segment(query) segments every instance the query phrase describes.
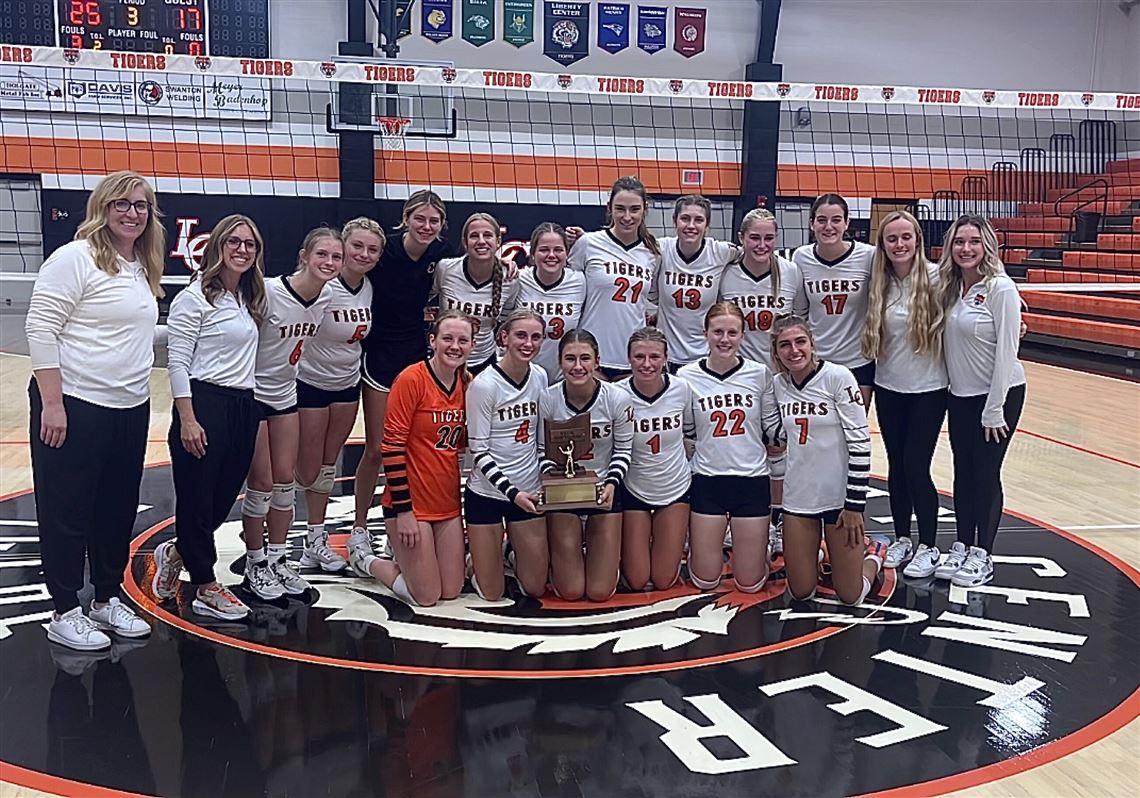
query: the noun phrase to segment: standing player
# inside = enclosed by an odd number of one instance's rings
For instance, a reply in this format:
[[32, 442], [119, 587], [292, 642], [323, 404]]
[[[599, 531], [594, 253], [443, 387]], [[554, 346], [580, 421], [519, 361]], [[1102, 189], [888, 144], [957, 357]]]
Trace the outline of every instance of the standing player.
[[474, 343], [474, 324], [458, 310], [446, 310], [434, 321], [429, 338], [430, 358], [405, 369], [397, 378], [390, 392], [383, 447], [387, 487], [382, 498], [394, 561], [375, 557], [367, 530], [359, 529], [350, 534], [348, 547], [355, 572], [380, 580], [405, 602], [429, 607], [440, 600], [458, 597], [464, 581], [464, 539], [460, 508], [459, 450], [466, 444], [465, 365]]
[[350, 220], [341, 231], [346, 255], [340, 277], [329, 282], [329, 299], [317, 334], [304, 349], [299, 365], [297, 391], [300, 435], [295, 482], [303, 490], [307, 513], [306, 543], [300, 562], [302, 567], [318, 567], [325, 572], [338, 572], [346, 568], [346, 561], [329, 547], [325, 516], [336, 473], [336, 462], [356, 420], [360, 396], [361, 342], [368, 334], [372, 320], [373, 286], [365, 277], [376, 265], [385, 245], [385, 234], [375, 221], [363, 217]]
[[939, 291], [945, 326], [943, 342], [949, 379], [948, 415], [950, 440], [954, 463], [954, 490], [957, 537], [946, 560], [935, 570], [935, 577], [951, 579], [956, 585], [973, 586], [989, 583], [993, 576], [992, 549], [1001, 518], [1003, 503], [1001, 468], [1025, 401], [1025, 371], [1017, 357], [1021, 318], [1020, 299], [1015, 283], [1007, 276], [999, 256], [996, 234], [988, 219], [968, 214], [958, 219], [948, 232], [939, 271]]
[[471, 586], [485, 599], [498, 600], [504, 593], [503, 557], [502, 553], [504, 524], [516, 555], [516, 576], [525, 593], [538, 597], [545, 591], [550, 564], [545, 519], [538, 515], [535, 505], [540, 484], [538, 439], [542, 433], [539, 412], [540, 399], [546, 387], [546, 374], [533, 362], [545, 338], [545, 321], [533, 311], [519, 308], [505, 319], [499, 334], [504, 356], [472, 381], [467, 390], [468, 441], [475, 462], [464, 492], [464, 507], [473, 569]]
[[743, 314], [735, 304], [724, 301], [713, 304], [706, 317], [706, 335], [709, 347], [708, 357], [682, 368], [678, 373], [692, 388], [691, 404], [696, 440], [692, 466], [689, 572], [694, 585], [706, 591], [719, 585], [723, 568], [722, 542], [731, 519], [733, 533], [732, 567], [737, 589], [752, 594], [762, 589], [768, 576], [768, 542], [771, 502], [766, 441], [778, 440], [780, 420], [772, 385], [772, 376], [766, 366], [738, 355], [744, 332]]
[[[742, 355], [765, 365], [772, 374], [776, 373], [771, 348], [771, 329], [776, 318], [795, 312], [806, 313], [805, 297], [800, 291], [800, 273], [792, 262], [779, 257], [775, 253], [778, 229], [775, 216], [767, 209], [757, 208], [748, 212], [742, 219], [738, 234], [743, 251], [740, 259], [730, 264], [725, 271], [721, 282], [720, 299], [734, 302], [744, 314], [745, 333], [741, 348]], [[771, 554], [782, 553], [782, 502], [786, 455], [772, 450], [770, 456], [772, 507], [770, 542]], [[803, 308], [795, 308], [798, 302]]]
[[648, 229], [645, 221], [648, 199], [644, 185], [634, 177], [622, 177], [613, 184], [607, 208], [607, 226], [604, 230], [586, 233], [572, 227], [571, 232], [578, 234], [570, 252], [569, 267], [585, 274], [587, 290], [586, 301], [578, 327], [596, 331], [600, 339], [600, 371], [612, 380], [628, 375], [627, 341], [632, 332], [646, 324], [650, 296], [653, 292], [653, 277], [657, 270], [660, 248], [656, 239]]
[[692, 395], [688, 382], [668, 374], [668, 344], [664, 335], [656, 328], [641, 328], [631, 335], [628, 346], [631, 377], [617, 384], [632, 394], [633, 438], [630, 466], [621, 488], [621, 504], [623, 512], [622, 549], [622, 570], [627, 584], [634, 590], [652, 588], [664, 590], [674, 585], [679, 577], [689, 523], [691, 470], [685, 448], [684, 436], [693, 434]]
[[[558, 350], [564, 380], [546, 389], [540, 407], [542, 422], [566, 421], [583, 414], [589, 415], [591, 429], [591, 444], [588, 452], [575, 452], [573, 456], [578, 465], [599, 475], [603, 485], [598, 508], [582, 511], [586, 517], [584, 557], [582, 524], [578, 512], [551, 512], [546, 515], [549, 539], [551, 580], [556, 594], [567, 600], [578, 600], [584, 595], [591, 601], [607, 601], [616, 590], [621, 552], [622, 516], [619, 491], [629, 466], [633, 434], [631, 401], [629, 393], [615, 385], [596, 379], [598, 344], [591, 332], [579, 328], [567, 333], [559, 343]], [[544, 459], [543, 472], [558, 468], [552, 460]], [[545, 441], [539, 440], [541, 450]]]
[[793, 260], [800, 272], [802, 289], [819, 358], [848, 368], [854, 373], [860, 387], [865, 407], [869, 407], [874, 379], [875, 362], [862, 353], [861, 344], [869, 293], [869, 286], [874, 248], [864, 243], [843, 239], [850, 221], [847, 202], [837, 194], [823, 194], [814, 201], [811, 208], [811, 227], [816, 244], [800, 246], [793, 254]]
[[266, 314], [266, 295], [263, 274], [263, 239], [253, 220], [241, 215], [230, 215], [215, 225], [207, 241], [200, 272], [173, 300], [168, 318], [168, 369], [175, 408], [168, 437], [175, 492], [175, 537], [155, 547], [152, 589], [159, 602], [175, 597], [184, 565], [196, 590], [191, 606], [195, 612], [225, 620], [241, 619], [250, 609], [215, 578], [217, 554], [214, 535], [229, 514], [252, 462], [260, 416], [254, 400], [255, 368], [259, 326]]
[[529, 259], [533, 267], [520, 272], [517, 307], [531, 309], [546, 320], [546, 339], [552, 342], [541, 349], [534, 361], [547, 373], [549, 385], [561, 377], [557, 343], [566, 332], [577, 328], [586, 295], [585, 277], [579, 272], [565, 269], [569, 247], [566, 233], [560, 225], [546, 221], [536, 227], [531, 237]]
[[475, 345], [470, 357], [472, 374], [478, 374], [493, 363], [496, 355], [495, 334], [499, 321], [513, 309], [519, 289], [519, 282], [515, 279], [506, 284], [506, 266], [496, 257], [501, 241], [501, 227], [495, 218], [485, 213], [475, 213], [468, 218], [462, 227], [461, 238], [465, 254], [461, 257], [444, 259], [439, 262], [435, 275], [435, 290], [439, 297], [441, 310], [455, 309], [470, 317], [475, 325]]
[[730, 243], [708, 238], [706, 234], [711, 216], [711, 203], [701, 195], [685, 195], [676, 201], [673, 217], [677, 235], [660, 240], [661, 253], [658, 270], [654, 279], [655, 293], [659, 295], [657, 326], [665, 334], [671, 359], [670, 370], [674, 372], [681, 366], [694, 362], [707, 353], [708, 347], [704, 332], [704, 321], [709, 307], [717, 301], [724, 268], [739, 255], [738, 249]]
[[[876, 361], [875, 379], [879, 425], [887, 455], [889, 497], [896, 540], [887, 549], [885, 565], [894, 569], [909, 561], [904, 574], [914, 577], [931, 576], [941, 556], [936, 544], [938, 497], [930, 472], [933, 455], [946, 412], [948, 378], [941, 347], [942, 310], [937, 297], [937, 267], [925, 260], [922, 231], [916, 219], [904, 210], [889, 214], [880, 223], [873, 260], [867, 317], [862, 342], [862, 352]], [[910, 537], [912, 511], [917, 519], [920, 545], [914, 553]]]
[[424, 313], [432, 288], [437, 261], [449, 254], [450, 246], [441, 237], [446, 221], [446, 208], [439, 196], [427, 189], [413, 192], [403, 206], [400, 225], [387, 240], [378, 266], [366, 274], [373, 288], [372, 328], [363, 341], [362, 391], [366, 443], [355, 473], [355, 508], [354, 529], [365, 529], [374, 498], [381, 465], [381, 447], [388, 392], [397, 375], [405, 368], [423, 359], [427, 353]]
[[820, 359], [815, 351], [812, 331], [804, 319], [791, 315], [776, 321], [773, 336], [779, 372], [774, 383], [788, 448], [784, 505], [784, 553], [789, 589], [794, 600], [808, 600], [814, 596], [817, 583], [821, 531], [826, 540], [832, 568], [832, 584], [840, 602], [856, 606], [868, 595], [882, 565], [883, 544], [866, 545], [863, 517], [870, 470], [870, 440], [862, 394], [849, 368]]
[[[307, 233], [299, 254], [299, 267], [294, 274], [267, 281], [267, 311], [260, 329], [255, 376], [255, 398], [264, 417], [259, 429], [242, 508], [243, 535], [247, 548], [245, 573], [247, 589], [262, 600], [273, 600], [285, 595], [302, 595], [310, 587], [287, 559], [287, 535], [293, 519], [299, 428], [297, 409], [297, 371], [305, 343], [316, 336], [330, 296], [326, 285], [340, 274], [343, 262], [343, 245], [338, 231], [322, 226]], [[268, 531], [268, 550], [264, 545], [264, 533]]]

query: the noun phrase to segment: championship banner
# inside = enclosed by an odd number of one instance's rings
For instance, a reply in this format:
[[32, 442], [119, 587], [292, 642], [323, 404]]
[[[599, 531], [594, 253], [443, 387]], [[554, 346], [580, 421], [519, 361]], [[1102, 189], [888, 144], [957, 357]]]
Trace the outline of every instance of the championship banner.
[[637, 11], [638, 19], [637, 29], [638, 33], [637, 38], [638, 47], [648, 53], [653, 53], [666, 48], [667, 11], [665, 7], [639, 6]]
[[452, 37], [453, 33], [453, 0], [422, 0], [422, 13], [421, 36], [437, 43], [443, 42]]
[[629, 33], [630, 5], [625, 3], [604, 3], [599, 4], [598, 17], [598, 47], [610, 53], [617, 53], [629, 47]]
[[466, 41], [477, 47], [492, 41], [495, 35], [495, 0], [462, 0], [462, 38]]
[[411, 7], [414, 0], [398, 0], [396, 10], [397, 40], [411, 35], [412, 22]]
[[684, 56], [689, 57], [702, 53], [705, 47], [706, 15], [706, 9], [676, 7], [674, 18], [674, 50]]
[[588, 56], [589, 26], [589, 2], [562, 2], [555, 0], [545, 0], [544, 9], [544, 55], [563, 65], [569, 65]]
[[517, 47], [521, 47], [532, 42], [534, 38], [534, 0], [504, 0], [504, 32], [503, 37], [505, 41]]

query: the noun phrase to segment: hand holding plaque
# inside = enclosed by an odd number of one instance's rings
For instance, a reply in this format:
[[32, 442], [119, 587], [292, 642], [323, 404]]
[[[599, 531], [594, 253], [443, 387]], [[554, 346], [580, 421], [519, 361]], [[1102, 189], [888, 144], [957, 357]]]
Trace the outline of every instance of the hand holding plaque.
[[540, 512], [571, 512], [583, 509], [597, 509], [600, 494], [598, 474], [578, 466], [574, 454], [589, 452], [591, 447], [591, 425], [589, 414], [581, 414], [567, 421], [545, 421], [545, 437], [546, 456], [562, 468], [560, 472], [551, 472], [543, 475], [538, 508]]

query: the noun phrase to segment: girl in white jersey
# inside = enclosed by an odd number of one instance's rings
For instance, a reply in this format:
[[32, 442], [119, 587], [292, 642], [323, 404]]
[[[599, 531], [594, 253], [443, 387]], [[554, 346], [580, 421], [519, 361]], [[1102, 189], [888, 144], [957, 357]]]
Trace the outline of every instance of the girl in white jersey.
[[252, 219], [241, 215], [230, 215], [215, 225], [206, 244], [201, 269], [187, 288], [174, 297], [168, 318], [168, 369], [174, 406], [168, 438], [175, 491], [175, 537], [155, 547], [152, 589], [160, 602], [176, 597], [183, 567], [196, 588], [191, 607], [196, 613], [233, 621], [249, 615], [249, 608], [214, 576], [217, 557], [214, 535], [228, 517], [251, 465], [260, 418], [254, 399], [255, 365], [259, 326], [267, 310], [263, 272], [263, 239]]
[[[936, 546], [938, 497], [930, 472], [933, 455], [946, 413], [948, 377], [943, 359], [940, 334], [942, 311], [937, 298], [937, 267], [925, 259], [922, 232], [917, 220], [904, 210], [888, 214], [880, 223], [873, 262], [868, 310], [862, 343], [863, 353], [876, 360], [875, 391], [878, 403], [878, 422], [887, 456], [889, 498], [896, 540], [887, 549], [885, 565], [893, 569], [907, 563], [905, 574], [912, 577], [931, 576], [942, 555]], [[915, 552], [910, 539], [912, 513], [917, 519], [920, 544]]]
[[692, 388], [691, 404], [696, 440], [692, 461], [689, 573], [694, 586], [706, 591], [719, 585], [723, 569], [722, 543], [730, 519], [733, 532], [732, 570], [738, 591], [753, 593], [762, 589], [768, 576], [768, 544], [770, 513], [770, 482], [766, 441], [778, 440], [780, 417], [772, 387], [772, 374], [764, 365], [738, 355], [744, 332], [743, 313], [732, 302], [718, 302], [709, 309], [705, 323], [709, 349], [708, 357], [682, 368], [678, 373]]
[[470, 548], [472, 586], [481, 597], [496, 601], [504, 595], [504, 578], [502, 548], [504, 525], [515, 553], [517, 582], [528, 595], [539, 596], [545, 592], [550, 562], [545, 519], [538, 515], [535, 505], [540, 484], [539, 449], [541, 430], [539, 404], [546, 385], [545, 372], [533, 363], [545, 336], [545, 321], [533, 311], [519, 308], [504, 320], [499, 337], [505, 355], [474, 379], [467, 388], [466, 400], [468, 445], [474, 462], [464, 493], [464, 512]]
[[[590, 332], [579, 328], [565, 335], [559, 343], [558, 350], [564, 380], [546, 389], [540, 407], [542, 421], [566, 421], [583, 414], [589, 415], [592, 433], [590, 451], [575, 453], [574, 460], [584, 468], [597, 474], [603, 485], [596, 510], [586, 510], [585, 555], [583, 549], [582, 525], [578, 512], [550, 512], [547, 516], [551, 563], [551, 581], [557, 595], [566, 600], [578, 600], [584, 595], [591, 601], [605, 601], [615, 593], [618, 580], [622, 530], [621, 519], [620, 488], [629, 467], [633, 434], [631, 398], [628, 392], [596, 378], [598, 343]], [[552, 460], [543, 459], [543, 472], [553, 471], [557, 467]]]
[[957, 220], [947, 233], [939, 269], [940, 302], [944, 313], [943, 343], [949, 380], [948, 415], [950, 441], [954, 463], [954, 491], [957, 538], [946, 560], [935, 570], [935, 577], [948, 578], [960, 586], [982, 585], [993, 578], [991, 552], [1001, 517], [1003, 501], [1001, 467], [1025, 401], [1025, 371], [1017, 357], [1021, 318], [1020, 299], [1016, 285], [1006, 274], [999, 256], [996, 234], [988, 219], [970, 214]]
[[328, 284], [329, 299], [317, 335], [304, 347], [299, 366], [297, 384], [300, 430], [296, 475], [297, 485], [303, 490], [307, 514], [307, 537], [300, 563], [302, 567], [318, 567], [325, 572], [339, 572], [347, 566], [345, 559], [329, 548], [325, 517], [336, 474], [336, 462], [356, 420], [361, 388], [361, 343], [371, 328], [373, 286], [366, 276], [377, 264], [386, 241], [383, 231], [375, 221], [361, 217], [349, 221], [341, 231], [345, 252], [344, 265], [339, 277]]
[[[340, 274], [343, 262], [343, 245], [338, 231], [323, 227], [308, 232], [299, 255], [299, 266], [294, 274], [266, 281], [267, 310], [259, 332], [255, 374], [255, 398], [263, 414], [242, 508], [243, 535], [246, 545], [245, 584], [251, 593], [264, 600], [274, 600], [285, 594], [302, 595], [310, 587], [287, 559], [287, 535], [293, 519], [295, 488], [294, 483], [299, 437], [296, 377], [305, 344], [316, 336], [330, 296], [326, 285]], [[266, 530], [268, 534], [268, 550], [263, 546]]]
[[594, 331], [599, 339], [601, 372], [611, 380], [629, 375], [626, 346], [630, 333], [645, 325], [661, 250], [656, 239], [648, 229], [645, 221], [648, 199], [644, 185], [636, 177], [622, 177], [613, 184], [607, 207], [607, 228], [586, 234], [579, 228], [569, 228], [575, 239], [569, 257], [569, 268], [585, 273], [587, 289], [586, 301], [579, 326]]
[[534, 362], [547, 372], [549, 385], [561, 378], [557, 344], [564, 334], [578, 327], [586, 295], [585, 277], [579, 272], [565, 269], [569, 247], [567, 235], [561, 226], [551, 222], [543, 222], [534, 229], [530, 242], [529, 258], [532, 268], [522, 270], [519, 279], [518, 307], [531, 309], [546, 320], [546, 339], [551, 342], [541, 349]]
[[832, 568], [832, 585], [839, 601], [851, 605], [862, 603], [880, 571], [885, 547], [880, 543], [866, 544], [863, 517], [870, 467], [870, 439], [862, 395], [849, 368], [820, 359], [815, 351], [812, 333], [806, 320], [790, 315], [776, 321], [772, 335], [779, 372], [774, 383], [788, 448], [784, 508], [784, 557], [789, 589], [794, 600], [808, 600], [814, 596], [817, 583], [821, 531], [826, 540]]
[[462, 228], [461, 237], [464, 256], [440, 260], [435, 273], [435, 288], [441, 310], [457, 309], [472, 319], [476, 325], [475, 344], [471, 354], [469, 371], [476, 375], [492, 364], [496, 356], [495, 338], [497, 325], [514, 307], [519, 288], [518, 280], [507, 281], [506, 267], [496, 255], [501, 243], [500, 223], [487, 213], [475, 213], [468, 217]]
[[[776, 318], [795, 312], [806, 313], [806, 298], [800, 291], [800, 278], [798, 270], [792, 262], [779, 257], [775, 253], [778, 229], [775, 216], [767, 209], [757, 208], [746, 213], [741, 222], [738, 234], [742, 250], [741, 257], [727, 267], [721, 281], [720, 298], [735, 303], [744, 315], [745, 333], [740, 349], [743, 356], [764, 364], [775, 375], [775, 368], [771, 351], [771, 328]], [[786, 459], [783, 453], [777, 455], [773, 449], [770, 455], [772, 509], [770, 547], [773, 556], [782, 552], [782, 509], [783, 481]]]
[[651, 588], [663, 590], [673, 586], [679, 577], [689, 523], [691, 470], [683, 437], [693, 434], [692, 390], [686, 380], [668, 374], [668, 343], [661, 330], [646, 327], [631, 334], [628, 346], [631, 377], [617, 384], [632, 395], [633, 441], [630, 466], [620, 492], [623, 514], [622, 543], [622, 571], [628, 586], [634, 590]]
[[811, 208], [811, 228], [816, 243], [799, 247], [793, 254], [793, 261], [799, 269], [803, 294], [819, 357], [848, 368], [855, 374], [865, 405], [869, 407], [874, 378], [874, 361], [862, 353], [861, 344], [869, 293], [869, 286], [874, 248], [864, 243], [843, 239], [850, 221], [847, 202], [837, 194], [823, 194], [815, 200]]
[[673, 214], [676, 236], [660, 239], [661, 254], [658, 269], [654, 279], [654, 292], [659, 298], [656, 325], [666, 336], [670, 358], [670, 371], [675, 372], [680, 366], [694, 362], [707, 353], [708, 347], [704, 332], [704, 321], [709, 307], [717, 301], [723, 274], [727, 265], [738, 256], [739, 250], [733, 244], [706, 237], [711, 213], [711, 202], [699, 195], [685, 195], [676, 200]]

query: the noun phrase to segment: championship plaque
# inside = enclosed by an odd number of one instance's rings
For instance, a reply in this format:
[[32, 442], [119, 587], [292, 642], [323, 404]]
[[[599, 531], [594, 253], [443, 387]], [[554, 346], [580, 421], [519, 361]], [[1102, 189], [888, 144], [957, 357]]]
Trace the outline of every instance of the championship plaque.
[[567, 421], [544, 421], [546, 457], [558, 465], [558, 469], [542, 476], [538, 509], [542, 512], [574, 511], [582, 509], [597, 509], [600, 492], [598, 475], [577, 465], [577, 459], [590, 452], [592, 447], [590, 418], [588, 414], [581, 414]]

